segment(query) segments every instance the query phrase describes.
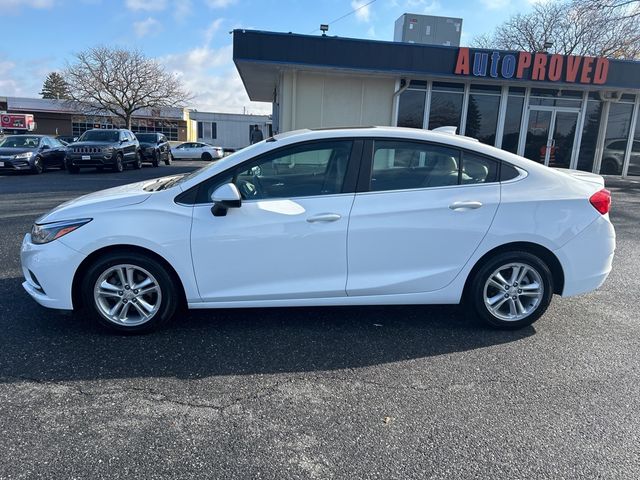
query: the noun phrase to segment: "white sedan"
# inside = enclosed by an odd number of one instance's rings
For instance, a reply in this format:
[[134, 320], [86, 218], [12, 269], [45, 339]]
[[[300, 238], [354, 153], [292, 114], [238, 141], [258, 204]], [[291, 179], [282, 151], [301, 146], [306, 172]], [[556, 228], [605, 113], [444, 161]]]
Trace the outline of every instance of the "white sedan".
[[174, 159], [201, 159], [205, 161], [209, 161], [221, 159], [224, 155], [223, 148], [214, 146], [199, 142], [186, 142], [174, 147], [171, 152]]
[[444, 133], [394, 127], [291, 132], [256, 144], [190, 174], [166, 177], [93, 193], [64, 204], [39, 219], [24, 239], [21, 256], [26, 290], [39, 304], [56, 309], [85, 309], [99, 324], [121, 331], [149, 331], [170, 320], [180, 303], [192, 308], [216, 308], [398, 304], [455, 304], [465, 300], [477, 317], [496, 327], [515, 328], [531, 324], [546, 311], [553, 294], [572, 296], [598, 289], [610, 273], [615, 247], [615, 232], [608, 215], [611, 199], [601, 176], [581, 172], [556, 170], [466, 138]]

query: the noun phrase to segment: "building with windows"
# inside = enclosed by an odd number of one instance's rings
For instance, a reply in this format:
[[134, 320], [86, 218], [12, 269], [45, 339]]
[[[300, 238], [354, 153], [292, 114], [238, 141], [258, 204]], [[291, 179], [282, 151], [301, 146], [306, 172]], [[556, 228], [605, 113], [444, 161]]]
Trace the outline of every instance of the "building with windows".
[[273, 102], [273, 131], [280, 132], [303, 128], [377, 125], [435, 129], [442, 126], [456, 126], [459, 133], [551, 166], [618, 175], [640, 175], [640, 62], [588, 57], [553, 55], [542, 52], [515, 52], [459, 47], [243, 30], [234, 30], [234, 61], [251, 100]]
[[218, 146], [229, 149], [238, 149], [243, 148], [251, 143], [251, 132], [256, 129], [260, 131], [262, 137], [265, 138], [272, 135], [271, 117], [267, 115], [257, 115], [201, 112], [193, 110], [189, 115], [190, 120], [195, 123], [195, 136], [194, 140]]
[[[70, 137], [78, 137], [87, 130], [95, 128], [127, 128], [122, 120], [104, 112], [97, 112], [88, 114], [72, 103], [66, 100], [14, 97], [0, 97], [0, 112], [33, 114], [36, 127], [34, 131], [39, 134], [43, 134]], [[177, 108], [162, 108], [158, 109], [143, 109], [136, 113], [132, 120], [132, 132], [137, 133], [151, 133], [156, 132], [164, 134], [170, 141], [184, 141], [189, 140], [190, 127], [188, 114], [188, 110]]]

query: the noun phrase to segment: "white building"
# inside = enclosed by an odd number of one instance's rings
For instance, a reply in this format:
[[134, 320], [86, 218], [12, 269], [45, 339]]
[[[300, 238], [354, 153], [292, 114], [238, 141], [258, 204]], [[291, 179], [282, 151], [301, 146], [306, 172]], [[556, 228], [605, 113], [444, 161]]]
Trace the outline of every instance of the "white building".
[[239, 149], [248, 146], [251, 142], [251, 131], [257, 127], [261, 132], [264, 139], [272, 135], [271, 117], [268, 115], [257, 115], [235, 114], [190, 111], [190, 120], [195, 123], [194, 130], [196, 133], [196, 140], [225, 148], [234, 149]]

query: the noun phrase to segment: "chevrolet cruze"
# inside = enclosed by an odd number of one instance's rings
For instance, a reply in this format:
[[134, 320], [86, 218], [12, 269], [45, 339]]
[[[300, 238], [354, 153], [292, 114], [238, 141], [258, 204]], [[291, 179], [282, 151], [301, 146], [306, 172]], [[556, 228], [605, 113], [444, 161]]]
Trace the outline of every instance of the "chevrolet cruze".
[[151, 331], [171, 319], [180, 303], [192, 308], [408, 304], [455, 304], [464, 301], [479, 318], [496, 327], [517, 328], [533, 323], [545, 312], [553, 295], [572, 296], [598, 289], [610, 272], [615, 246], [615, 232], [608, 215], [611, 199], [600, 176], [582, 172], [556, 170], [469, 139], [446, 132], [393, 128], [355, 128], [294, 132], [267, 139], [190, 174], [171, 176], [96, 192], [65, 203], [38, 219], [23, 241], [21, 256], [26, 290], [39, 304], [56, 309], [82, 309], [103, 326], [126, 332]]

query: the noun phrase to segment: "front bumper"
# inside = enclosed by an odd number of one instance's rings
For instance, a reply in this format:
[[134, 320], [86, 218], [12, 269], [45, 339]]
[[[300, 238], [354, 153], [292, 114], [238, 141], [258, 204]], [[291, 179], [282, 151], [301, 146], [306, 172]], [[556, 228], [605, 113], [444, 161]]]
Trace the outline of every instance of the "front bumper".
[[[66, 161], [68, 165], [79, 167], [96, 167], [113, 166], [115, 162], [115, 155], [95, 154], [71, 154], [67, 153]], [[82, 158], [84, 157], [90, 157], [88, 158]]]
[[554, 252], [560, 261], [564, 272], [564, 288], [561, 296], [574, 296], [595, 290], [603, 284], [611, 270], [616, 244], [616, 237], [614, 228], [607, 216], [600, 216], [579, 234], [561, 248]]
[[58, 239], [43, 245], [39, 245], [31, 243], [31, 234], [26, 234], [22, 242], [21, 255], [21, 261], [24, 278], [23, 287], [34, 300], [44, 307], [67, 310], [73, 310], [72, 293], [73, 276], [86, 256], [68, 247]]
[[0, 160], [0, 172], [17, 171], [22, 171], [31, 170], [32, 166], [28, 160]]

